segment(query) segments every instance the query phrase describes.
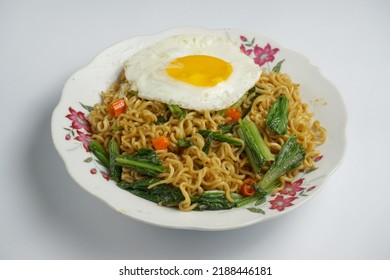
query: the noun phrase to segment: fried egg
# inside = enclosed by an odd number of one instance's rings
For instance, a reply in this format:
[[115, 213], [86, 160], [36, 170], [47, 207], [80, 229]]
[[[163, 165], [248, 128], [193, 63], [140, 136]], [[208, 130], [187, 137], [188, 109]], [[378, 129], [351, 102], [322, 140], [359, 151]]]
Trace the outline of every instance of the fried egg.
[[234, 42], [225, 37], [209, 35], [178, 35], [158, 42], [146, 48], [142, 49], [131, 57], [124, 63], [125, 75], [133, 90], [137, 91], [139, 97], [150, 100], [154, 100], [170, 104], [174, 104], [186, 109], [201, 111], [208, 110], [220, 110], [229, 107], [241, 98], [259, 79], [262, 70], [251, 59], [240, 50]]

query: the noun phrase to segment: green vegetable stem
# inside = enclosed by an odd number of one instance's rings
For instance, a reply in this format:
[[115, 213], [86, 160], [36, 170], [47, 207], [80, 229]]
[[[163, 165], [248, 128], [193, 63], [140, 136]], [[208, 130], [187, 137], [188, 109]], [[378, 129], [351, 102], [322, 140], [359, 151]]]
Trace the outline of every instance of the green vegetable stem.
[[136, 154], [130, 155], [120, 155], [115, 158], [115, 165], [124, 167], [132, 169], [142, 174], [151, 176], [155, 176], [160, 173], [166, 171], [154, 150], [146, 148], [140, 148]]
[[239, 122], [240, 126], [237, 131], [240, 137], [245, 143], [245, 151], [251, 164], [255, 173], [259, 173], [263, 165], [266, 161], [270, 161], [274, 160], [274, 155], [270, 151], [256, 126], [250, 119], [246, 118], [247, 119], [240, 119]]
[[214, 140], [221, 142], [226, 142], [233, 145], [240, 146], [243, 144], [241, 140], [237, 138], [227, 136], [221, 133], [214, 132], [209, 130], [198, 130], [198, 133], [202, 135], [206, 140], [205, 147], [204, 145], [203, 150], [206, 154], [208, 153], [211, 146], [211, 141]]
[[115, 162], [116, 157], [120, 155], [120, 149], [119, 145], [114, 138], [110, 140], [108, 145], [109, 153], [109, 177], [115, 181], [119, 181], [121, 177], [121, 167], [116, 165]]
[[99, 163], [103, 165], [104, 167], [109, 168], [110, 162], [109, 155], [101, 144], [96, 140], [91, 140], [89, 143], [89, 147], [91, 151], [96, 157], [97, 158]]

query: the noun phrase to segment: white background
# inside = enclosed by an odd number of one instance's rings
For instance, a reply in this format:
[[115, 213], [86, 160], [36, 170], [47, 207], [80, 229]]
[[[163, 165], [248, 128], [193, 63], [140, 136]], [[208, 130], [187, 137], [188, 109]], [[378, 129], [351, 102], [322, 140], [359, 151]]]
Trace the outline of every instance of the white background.
[[[390, 140], [390, 93], [389, 89], [390, 37], [390, 2], [385, 0], [353, 1], [251, 1], [247, 0], [231, 1], [194, 0], [136, 1], [2, 1], [0, 3], [0, 95], [1, 99], [0, 192], [0, 259], [390, 259]], [[87, 64], [96, 54], [112, 44], [131, 36], [154, 33], [170, 28], [185, 25], [209, 28], [231, 28], [250, 31], [268, 36], [285, 46], [308, 56], [339, 89], [347, 106], [349, 117], [347, 132], [348, 148], [343, 162], [320, 193], [307, 203], [286, 215], [247, 228], [220, 232], [183, 231], [156, 227], [138, 222], [119, 214], [80, 188], [67, 174], [64, 164], [54, 148], [51, 137], [50, 123], [51, 113], [59, 100], [64, 83], [73, 72]]]

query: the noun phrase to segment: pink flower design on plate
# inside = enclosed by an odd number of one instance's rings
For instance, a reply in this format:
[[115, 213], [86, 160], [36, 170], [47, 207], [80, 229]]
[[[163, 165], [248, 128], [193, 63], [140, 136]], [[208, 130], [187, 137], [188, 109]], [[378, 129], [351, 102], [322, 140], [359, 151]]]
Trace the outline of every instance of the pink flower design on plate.
[[267, 43], [267, 45], [263, 48], [262, 48], [257, 45], [254, 48], [254, 56], [255, 54], [254, 62], [260, 66], [261, 66], [267, 62], [271, 62], [275, 59], [274, 55], [280, 50], [277, 48], [272, 49], [269, 43]]
[[101, 173], [104, 179], [106, 179], [108, 182], [109, 179], [109, 175], [105, 172], [102, 171]]
[[253, 50], [251, 49], [246, 49], [244, 45], [242, 44], [241, 43], [240, 49], [242, 52], [248, 56], [250, 56]]
[[248, 40], [245, 36], [241, 35], [240, 38], [243, 42], [247, 42]]
[[296, 196], [297, 193], [305, 189], [301, 187], [301, 186], [303, 182], [304, 178], [302, 178], [292, 183], [286, 183], [284, 189], [280, 191], [280, 193], [285, 195]]
[[78, 137], [77, 135], [74, 139], [78, 140], [78, 141], [82, 142], [83, 146], [88, 153], [90, 151], [89, 146], [89, 142], [91, 141], [92, 137], [92, 135], [90, 134], [86, 134], [79, 130], [77, 130]]
[[268, 201], [271, 203], [271, 207], [268, 209], [276, 209], [279, 211], [283, 211], [285, 208], [293, 205], [294, 204], [290, 203], [296, 199], [296, 197], [291, 197], [285, 198], [281, 195], [277, 195], [275, 199]]
[[71, 113], [65, 116], [72, 121], [71, 127], [74, 129], [80, 129], [84, 128], [86, 131], [91, 133], [92, 132], [91, 127], [91, 125], [87, 118], [86, 118], [84, 113], [79, 111], [78, 112], [73, 109], [74, 108], [69, 107], [69, 112]]

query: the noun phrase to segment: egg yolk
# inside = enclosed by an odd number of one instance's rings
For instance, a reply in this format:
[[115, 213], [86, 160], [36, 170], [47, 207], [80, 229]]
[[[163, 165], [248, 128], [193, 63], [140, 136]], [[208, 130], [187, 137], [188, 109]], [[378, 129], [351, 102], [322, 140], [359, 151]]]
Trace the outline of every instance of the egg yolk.
[[233, 70], [231, 64], [221, 59], [215, 57], [204, 55], [191, 55], [187, 56], [181, 57], [170, 62], [166, 69], [167, 74], [173, 78], [190, 84], [196, 86], [210, 87], [214, 86], [223, 81], [227, 80], [231, 74]]

